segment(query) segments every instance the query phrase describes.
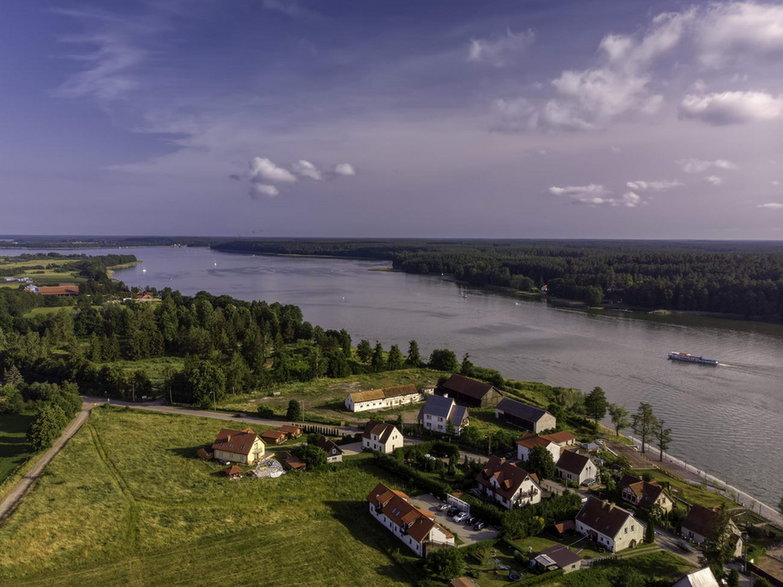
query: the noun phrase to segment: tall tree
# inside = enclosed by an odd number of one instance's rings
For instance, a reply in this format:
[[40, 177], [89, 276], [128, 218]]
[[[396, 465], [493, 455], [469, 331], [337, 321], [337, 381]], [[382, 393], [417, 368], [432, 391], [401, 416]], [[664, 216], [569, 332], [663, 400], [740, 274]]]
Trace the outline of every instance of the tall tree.
[[584, 406], [586, 415], [594, 420], [595, 424], [606, 415], [608, 404], [604, 390], [600, 387], [596, 387], [586, 395], [584, 399]]
[[365, 362], [365, 363], [369, 361], [372, 355], [372, 348], [369, 341], [363, 338], [357, 346], [357, 355], [360, 361]]
[[537, 474], [541, 479], [552, 479], [555, 475], [556, 466], [551, 452], [542, 446], [536, 446], [531, 449], [527, 462], [523, 466], [524, 469]]
[[672, 428], [665, 428], [665, 420], [661, 419], [656, 422], [654, 430], [654, 436], [660, 451], [659, 457], [659, 461], [663, 462], [663, 454], [668, 448], [672, 440]]
[[616, 436], [619, 436], [619, 430], [626, 428], [631, 424], [629, 412], [623, 407], [617, 404], [610, 403], [608, 406], [608, 411], [616, 432]]
[[430, 368], [437, 370], [456, 372], [459, 366], [455, 353], [448, 349], [434, 349], [430, 356], [429, 364]]
[[643, 402], [640, 402], [637, 412], [632, 415], [632, 427], [635, 433], [638, 435], [642, 445], [641, 452], [645, 453], [647, 444], [653, 436], [657, 422], [657, 418], [654, 414], [651, 404]]
[[421, 358], [418, 344], [416, 340], [410, 340], [409, 343], [407, 356], [406, 361], [411, 367], [419, 367], [422, 362]]
[[302, 410], [300, 402], [292, 398], [289, 402], [286, 414], [286, 418], [288, 421], [295, 422], [302, 420]]
[[400, 350], [398, 345], [391, 345], [387, 358], [387, 368], [391, 370], [396, 370], [401, 369], [404, 365], [405, 359]]
[[709, 565], [713, 572], [722, 574], [725, 564], [733, 558], [734, 547], [736, 543], [736, 537], [732, 532], [730, 525], [731, 519], [724, 503], [718, 508], [718, 515], [712, 526], [712, 535], [706, 542], [703, 548], [703, 562]]
[[469, 359], [470, 356], [469, 353], [465, 353], [460, 368], [460, 374], [470, 377], [473, 374], [474, 366]]
[[28, 438], [35, 450], [41, 450], [49, 447], [56, 438], [57, 438], [67, 422], [67, 417], [60, 407], [51, 403], [46, 403], [38, 412], [27, 433]]
[[386, 365], [383, 348], [380, 342], [376, 341], [376, 344], [372, 356], [371, 363], [371, 367], [373, 372], [379, 372], [383, 371]]

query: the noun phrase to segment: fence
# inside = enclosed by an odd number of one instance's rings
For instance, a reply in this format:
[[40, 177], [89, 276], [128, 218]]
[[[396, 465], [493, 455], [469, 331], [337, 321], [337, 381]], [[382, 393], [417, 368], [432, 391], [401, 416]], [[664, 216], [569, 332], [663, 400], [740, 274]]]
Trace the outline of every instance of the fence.
[[343, 431], [338, 427], [315, 424], [292, 424], [302, 429], [303, 432], [308, 433], [319, 433], [325, 436], [331, 436], [335, 437], [344, 435]]

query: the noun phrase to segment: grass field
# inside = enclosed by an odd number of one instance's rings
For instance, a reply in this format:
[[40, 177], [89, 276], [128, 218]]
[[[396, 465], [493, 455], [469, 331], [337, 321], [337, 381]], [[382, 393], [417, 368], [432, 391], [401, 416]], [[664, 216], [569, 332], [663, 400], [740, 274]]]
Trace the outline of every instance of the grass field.
[[26, 437], [27, 430], [34, 416], [26, 414], [0, 414], [0, 484], [32, 455], [32, 448], [28, 443]]
[[64, 448], [13, 516], [0, 527], [0, 585], [36, 584], [57, 585], [212, 585], [227, 581], [269, 585], [397, 585], [412, 582], [411, 562], [396, 563], [387, 553], [403, 546], [379, 526], [366, 512], [366, 494], [380, 479], [402, 490], [408, 489], [375, 468], [371, 459], [348, 461], [332, 472], [289, 474], [278, 479], [229, 481], [219, 474], [220, 466], [195, 459], [195, 449], [212, 441], [221, 424], [213, 420], [112, 408], [95, 408], [90, 420]]
[[670, 484], [673, 497], [678, 497], [692, 504], [694, 503], [706, 507], [719, 506], [724, 503], [728, 508], [739, 507], [738, 504], [723, 496], [713, 492], [700, 485], [694, 485], [673, 477], [664, 471], [653, 469], [644, 469], [642, 470], [634, 470], [633, 473], [640, 476], [647, 473], [651, 475], [653, 480], [662, 484], [667, 482]]
[[173, 371], [179, 371], [183, 369], [184, 359], [180, 357], [170, 356], [165, 356], [135, 361], [127, 360], [121, 360], [105, 363], [96, 363], [96, 367], [100, 369], [104, 366], [118, 366], [128, 375], [140, 370], [146, 373], [155, 386], [159, 386], [163, 384], [165, 380], [167, 370]]
[[641, 554], [616, 561], [606, 566], [598, 566], [558, 577], [552, 581], [539, 584], [546, 587], [601, 587], [617, 584], [635, 584], [622, 582], [622, 578], [632, 573], [638, 573], [648, 580], [656, 579], [666, 582], [674, 582], [684, 574], [694, 569], [689, 563], [680, 557], [664, 551], [656, 551], [651, 553]]

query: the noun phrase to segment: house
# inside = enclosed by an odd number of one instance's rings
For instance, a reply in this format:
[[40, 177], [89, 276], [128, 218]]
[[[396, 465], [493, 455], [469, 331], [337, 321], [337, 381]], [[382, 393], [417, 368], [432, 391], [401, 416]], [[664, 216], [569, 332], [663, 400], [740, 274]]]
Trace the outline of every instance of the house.
[[380, 389], [349, 393], [344, 402], [346, 407], [349, 411], [356, 412], [370, 410], [387, 409], [421, 401], [422, 395], [414, 384], [404, 385]]
[[497, 419], [501, 419], [508, 423], [531, 431], [537, 433], [556, 427], [556, 418], [551, 414], [545, 410], [508, 398], [503, 398], [496, 406], [495, 414]]
[[77, 284], [69, 283], [62, 283], [57, 286], [39, 286], [36, 292], [43, 296], [79, 296], [79, 287]]
[[32, 284], [28, 284], [28, 285], [24, 287], [24, 291], [26, 291], [30, 293], [38, 293], [40, 289], [36, 286]]
[[535, 435], [530, 435], [522, 438], [517, 441], [517, 459], [521, 461], [527, 461], [533, 448], [539, 446], [549, 451], [553, 458], [553, 462], [557, 463], [561, 452], [561, 448], [558, 444], [543, 436]]
[[570, 450], [563, 450], [559, 459], [556, 463], [556, 475], [566, 481], [577, 483], [579, 485], [589, 480], [595, 480], [597, 475], [597, 467], [588, 456], [582, 455]]
[[156, 296], [152, 292], [148, 291], [138, 291], [132, 301], [139, 302], [159, 302], [162, 300]]
[[611, 552], [617, 552], [628, 547], [632, 548], [643, 541], [645, 525], [634, 517], [630, 512], [610, 502], [601, 500], [592, 496], [588, 496], [587, 500], [583, 505], [575, 519], [576, 532], [593, 540], [600, 546]]
[[459, 404], [470, 407], [483, 408], [496, 406], [501, 400], [502, 396], [498, 390], [490, 384], [475, 380], [461, 375], [453, 374], [445, 381], [436, 387], [435, 391], [436, 395], [453, 398]]
[[568, 548], [562, 545], [555, 545], [546, 549], [542, 550], [540, 554], [533, 559], [536, 564], [542, 571], [554, 571], [562, 569], [564, 574], [581, 569], [582, 560], [579, 556]]
[[503, 506], [508, 510], [516, 506], [523, 506], [540, 502], [542, 497], [542, 491], [537, 479], [533, 477], [526, 471], [511, 463], [492, 455], [487, 462], [484, 468], [475, 477], [480, 495]]
[[270, 444], [278, 445], [285, 441], [287, 437], [286, 433], [278, 429], [271, 429], [263, 432], [261, 436], [265, 443]]
[[433, 395], [427, 399], [426, 403], [420, 409], [417, 419], [420, 425], [427, 430], [444, 433], [448, 432], [450, 428], [456, 436], [460, 434], [463, 428], [469, 424], [468, 411], [466, 407], [457, 405], [454, 399], [440, 396]]
[[265, 452], [265, 444], [252, 429], [248, 428], [240, 431], [225, 429], [221, 429], [211, 447], [215, 459], [225, 461], [240, 463], [247, 465], [251, 465], [262, 457]]
[[558, 431], [560, 432], [549, 433], [551, 434], [542, 435], [542, 437], [549, 440], [553, 442], [562, 448], [570, 446], [576, 445], [577, 441], [576, 437], [573, 433], [566, 431]]
[[323, 436], [321, 436], [318, 440], [315, 445], [325, 451], [327, 455], [327, 463], [342, 462], [343, 450], [332, 441]]
[[436, 522], [434, 514], [417, 508], [408, 502], [408, 497], [405, 493], [393, 490], [380, 483], [367, 496], [370, 514], [401, 541], [419, 556], [426, 556], [429, 545], [448, 546], [454, 546], [454, 535]]
[[[718, 507], [706, 508], [697, 504], [694, 504], [681, 524], [681, 535], [685, 538], [698, 544], [702, 544], [706, 541], [714, 539], [720, 520], [722, 514]], [[728, 519], [727, 529], [732, 537], [732, 542], [734, 546], [733, 553], [735, 557], [741, 556], [743, 548], [743, 542], [739, 530], [732, 520]]]
[[287, 439], [292, 439], [299, 438], [302, 434], [302, 428], [292, 425], [285, 424], [278, 427], [278, 430], [284, 433]]
[[289, 471], [302, 471], [306, 470], [306, 463], [297, 457], [289, 453], [285, 453], [283, 463], [284, 468]]
[[720, 585], [709, 567], [705, 567], [705, 568], [689, 573], [673, 584], [673, 587], [720, 587]]
[[241, 478], [243, 471], [239, 466], [234, 465], [224, 470], [225, 475], [231, 480], [235, 480]]
[[655, 505], [659, 506], [663, 512], [668, 513], [673, 509], [674, 503], [672, 499], [658, 483], [645, 481], [642, 479], [628, 474], [624, 474], [617, 486], [620, 491], [623, 500], [636, 506], [643, 509], [648, 509]]
[[391, 453], [396, 449], [402, 447], [404, 438], [401, 432], [393, 425], [377, 421], [371, 421], [367, 423], [362, 439], [362, 448], [387, 454]]

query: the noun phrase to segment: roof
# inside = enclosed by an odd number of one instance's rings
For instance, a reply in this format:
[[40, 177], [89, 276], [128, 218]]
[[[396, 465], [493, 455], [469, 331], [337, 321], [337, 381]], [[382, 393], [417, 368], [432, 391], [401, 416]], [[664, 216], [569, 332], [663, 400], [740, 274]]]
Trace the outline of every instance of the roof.
[[315, 445], [323, 450], [329, 454], [333, 454], [336, 449], [337, 454], [342, 454], [343, 450], [335, 443], [324, 436], [321, 436], [318, 440]]
[[574, 520], [566, 520], [564, 521], [558, 522], [552, 525], [559, 534], [563, 534], [567, 531], [571, 531], [575, 530], [575, 524]]
[[675, 583], [674, 583], [673, 587], [719, 587], [719, 584], [714, 575], [709, 567], [705, 567], [705, 568], [689, 573]]
[[252, 429], [248, 428], [241, 431], [226, 429], [221, 429], [211, 447], [213, 451], [217, 450], [237, 454], [249, 455], [252, 449], [254, 443], [259, 437]]
[[503, 398], [495, 408], [502, 411], [506, 414], [531, 422], [536, 422], [549, 412], [545, 410], [508, 398]]
[[302, 470], [306, 469], [306, 463], [299, 458], [295, 456], [290, 453], [286, 453], [284, 461], [285, 466], [290, 469], [297, 470]]
[[466, 407], [457, 405], [454, 399], [435, 395], [428, 397], [426, 402], [420, 409], [418, 416], [418, 420], [423, 420], [425, 415], [447, 418], [455, 428], [459, 428], [468, 416], [468, 411]]
[[626, 522], [628, 520], [633, 517], [630, 512], [613, 504], [588, 495], [587, 501], [583, 505], [576, 517], [576, 520], [605, 535], [614, 538]]
[[556, 467], [579, 476], [590, 460], [588, 456], [581, 455], [573, 451], [565, 450], [561, 453], [559, 460], [556, 462]]
[[408, 384], [406, 385], [397, 386], [381, 389], [377, 389], [350, 393], [349, 396], [354, 404], [363, 402], [415, 394], [419, 394], [418, 390], [414, 384]]
[[545, 566], [548, 566], [553, 563], [562, 568], [580, 561], [582, 560], [578, 555], [563, 545], [555, 545], [546, 549], [542, 550], [535, 560], [539, 562], [539, 558], [544, 559], [540, 562]]
[[243, 471], [239, 466], [235, 465], [234, 465], [224, 470], [224, 472], [227, 476], [231, 476], [238, 475], [243, 473]]
[[652, 506], [664, 491], [662, 486], [654, 482], [647, 482], [640, 478], [625, 473], [617, 486], [621, 489], [626, 488], [635, 494], [639, 507], [648, 508]]
[[38, 286], [38, 293], [41, 295], [79, 295], [79, 286], [75, 284], [61, 284], [57, 286]]
[[402, 492], [393, 490], [380, 483], [368, 494], [368, 501], [396, 525], [405, 530], [407, 534], [417, 542], [422, 543], [429, 534], [433, 527], [437, 526], [448, 536], [454, 536], [434, 521], [434, 514], [418, 509], [407, 501], [407, 495]]
[[374, 434], [378, 436], [381, 442], [386, 443], [392, 433], [396, 428], [394, 425], [378, 421], [369, 421], [365, 427], [363, 438], [370, 438]]
[[[485, 466], [476, 476], [476, 482], [490, 489], [504, 498], [510, 500], [520, 487], [525, 480], [530, 477], [529, 473], [525, 470], [509, 462], [503, 460], [496, 456], [490, 457]], [[494, 478], [497, 482], [497, 487], [490, 481]]]
[[720, 514], [718, 510], [714, 508], [706, 508], [698, 504], [694, 504], [683, 521], [681, 527], [690, 530], [695, 533], [705, 537], [711, 537], [715, 529], [715, 526], [719, 520]]
[[553, 433], [550, 434], [542, 435], [541, 438], [547, 439], [559, 445], [569, 443], [576, 441], [576, 437], [573, 433], [566, 431], [562, 431]]
[[536, 446], [541, 446], [545, 448], [552, 444], [552, 441], [541, 436], [534, 435], [532, 436], [526, 436], [521, 438], [517, 440], [517, 444], [525, 447], [532, 450]]
[[261, 437], [263, 438], [270, 439], [276, 441], [280, 440], [285, 439], [286, 433], [279, 429], [272, 429], [262, 432]]
[[301, 427], [285, 424], [278, 427], [278, 430], [287, 434], [301, 434], [302, 430]]
[[487, 393], [493, 389], [493, 385], [456, 374], [453, 374], [444, 382], [439, 386], [440, 388], [473, 398], [480, 401]]

